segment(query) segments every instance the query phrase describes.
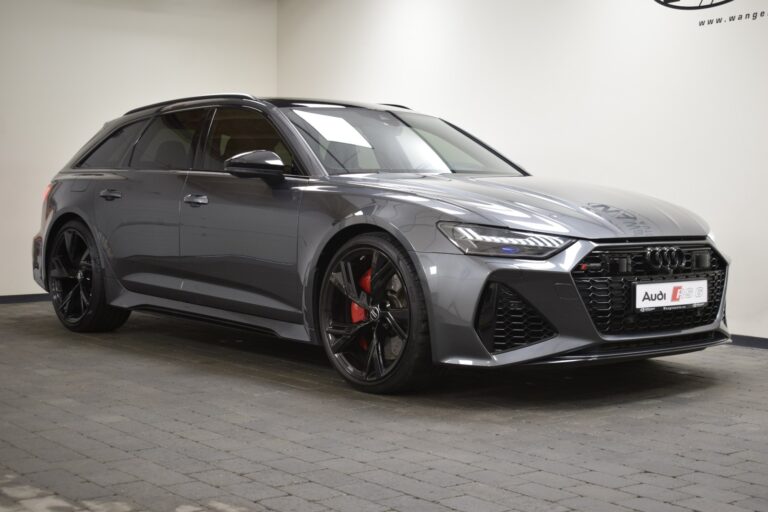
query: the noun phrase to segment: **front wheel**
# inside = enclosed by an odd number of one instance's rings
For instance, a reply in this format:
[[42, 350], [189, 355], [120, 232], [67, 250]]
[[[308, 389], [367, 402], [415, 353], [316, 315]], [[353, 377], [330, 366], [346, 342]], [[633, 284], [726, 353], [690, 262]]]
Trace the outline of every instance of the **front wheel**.
[[130, 311], [112, 307], [106, 303], [103, 272], [95, 242], [89, 230], [81, 221], [69, 221], [54, 235], [48, 259], [47, 275], [49, 288], [54, 309], [61, 323], [70, 330], [79, 332], [111, 331], [122, 325], [130, 315]]
[[333, 257], [323, 278], [318, 309], [318, 330], [331, 363], [355, 388], [374, 393], [392, 393], [405, 390], [424, 380], [431, 371], [427, 316], [424, 297], [415, 268], [408, 255], [389, 235], [376, 233], [361, 235], [344, 244]]

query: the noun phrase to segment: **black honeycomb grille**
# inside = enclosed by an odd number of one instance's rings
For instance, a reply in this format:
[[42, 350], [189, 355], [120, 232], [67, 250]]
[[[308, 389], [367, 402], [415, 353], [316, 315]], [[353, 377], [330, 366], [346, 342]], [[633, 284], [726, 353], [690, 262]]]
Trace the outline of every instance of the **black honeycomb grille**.
[[490, 283], [484, 291], [476, 324], [477, 331], [489, 352], [495, 353], [525, 346], [554, 337], [557, 333], [553, 326], [534, 308], [520, 297], [514, 290], [500, 283]]
[[[580, 295], [598, 331], [603, 334], [623, 334], [656, 332], [708, 325], [715, 321], [723, 299], [726, 272], [724, 259], [708, 245], [678, 246], [684, 255], [683, 264], [671, 274], [651, 267], [646, 258], [646, 246], [595, 249], [574, 267], [572, 275]], [[634, 283], [658, 281], [680, 281], [689, 279], [706, 279], [708, 283], [709, 302], [703, 307], [663, 311], [638, 312], [634, 308]]]

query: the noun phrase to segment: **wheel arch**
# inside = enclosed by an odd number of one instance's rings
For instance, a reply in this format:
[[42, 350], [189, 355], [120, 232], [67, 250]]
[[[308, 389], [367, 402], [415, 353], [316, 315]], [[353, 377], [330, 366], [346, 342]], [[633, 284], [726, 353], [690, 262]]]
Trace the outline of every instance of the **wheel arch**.
[[[64, 225], [71, 221], [78, 221], [85, 225], [96, 241], [96, 233], [91, 225], [86, 220], [84, 216], [78, 212], [69, 210], [62, 212], [54, 219], [50, 223], [43, 242], [43, 259], [41, 271], [46, 291], [48, 291], [47, 272], [51, 248], [51, 242], [53, 238]], [[106, 267], [100, 245], [97, 240], [96, 245], [102, 257], [99, 258], [102, 263], [102, 267]]]
[[317, 312], [321, 285], [321, 281], [331, 260], [340, 247], [353, 238], [360, 235], [368, 233], [384, 233], [389, 234], [388, 231], [374, 224], [361, 223], [347, 226], [334, 233], [324, 244], [317, 257], [309, 283], [310, 287], [308, 315], [309, 317], [308, 325], [314, 342], [319, 344], [318, 334], [316, 330]]
[[334, 233], [323, 245], [316, 258], [307, 282], [309, 290], [305, 297], [306, 303], [305, 314], [307, 322], [306, 326], [314, 343], [320, 344], [319, 334], [316, 329], [317, 313], [321, 285], [321, 281], [333, 256], [341, 246], [356, 236], [369, 233], [381, 233], [389, 235], [409, 256], [419, 276], [419, 281], [427, 303], [427, 314], [431, 319], [431, 310], [428, 291], [421, 267], [418, 262], [413, 260], [413, 248], [402, 236], [398, 236], [396, 230], [388, 229], [378, 224], [360, 222], [345, 226]]

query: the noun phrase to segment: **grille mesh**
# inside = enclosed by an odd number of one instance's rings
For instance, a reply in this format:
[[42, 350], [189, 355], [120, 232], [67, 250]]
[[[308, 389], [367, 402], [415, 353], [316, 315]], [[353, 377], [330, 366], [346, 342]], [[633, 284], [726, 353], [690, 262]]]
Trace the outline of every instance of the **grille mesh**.
[[[715, 321], [722, 301], [725, 284], [725, 261], [715, 250], [706, 245], [683, 246], [684, 264], [672, 273], [663, 273], [654, 269], [647, 263], [645, 255], [647, 246], [612, 248], [598, 248], [585, 257], [571, 272], [580, 295], [598, 331], [604, 334], [620, 334], [654, 332], [708, 325]], [[686, 279], [706, 279], [708, 283], [709, 302], [703, 307], [665, 311], [638, 312], [634, 308], [633, 283], [688, 280]], [[701, 262], [707, 262], [703, 268]]]
[[553, 326], [535, 309], [510, 288], [500, 283], [490, 283], [484, 292], [477, 321], [477, 329], [484, 343], [490, 352], [495, 353], [517, 348], [554, 337], [557, 333]]

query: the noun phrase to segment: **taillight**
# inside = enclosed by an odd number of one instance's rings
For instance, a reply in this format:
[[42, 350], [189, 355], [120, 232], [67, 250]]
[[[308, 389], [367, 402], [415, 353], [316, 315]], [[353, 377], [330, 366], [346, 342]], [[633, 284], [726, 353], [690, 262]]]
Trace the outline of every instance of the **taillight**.
[[43, 201], [44, 203], [47, 202], [49, 195], [53, 187], [53, 183], [49, 183], [46, 187], [44, 191], [43, 197]]

